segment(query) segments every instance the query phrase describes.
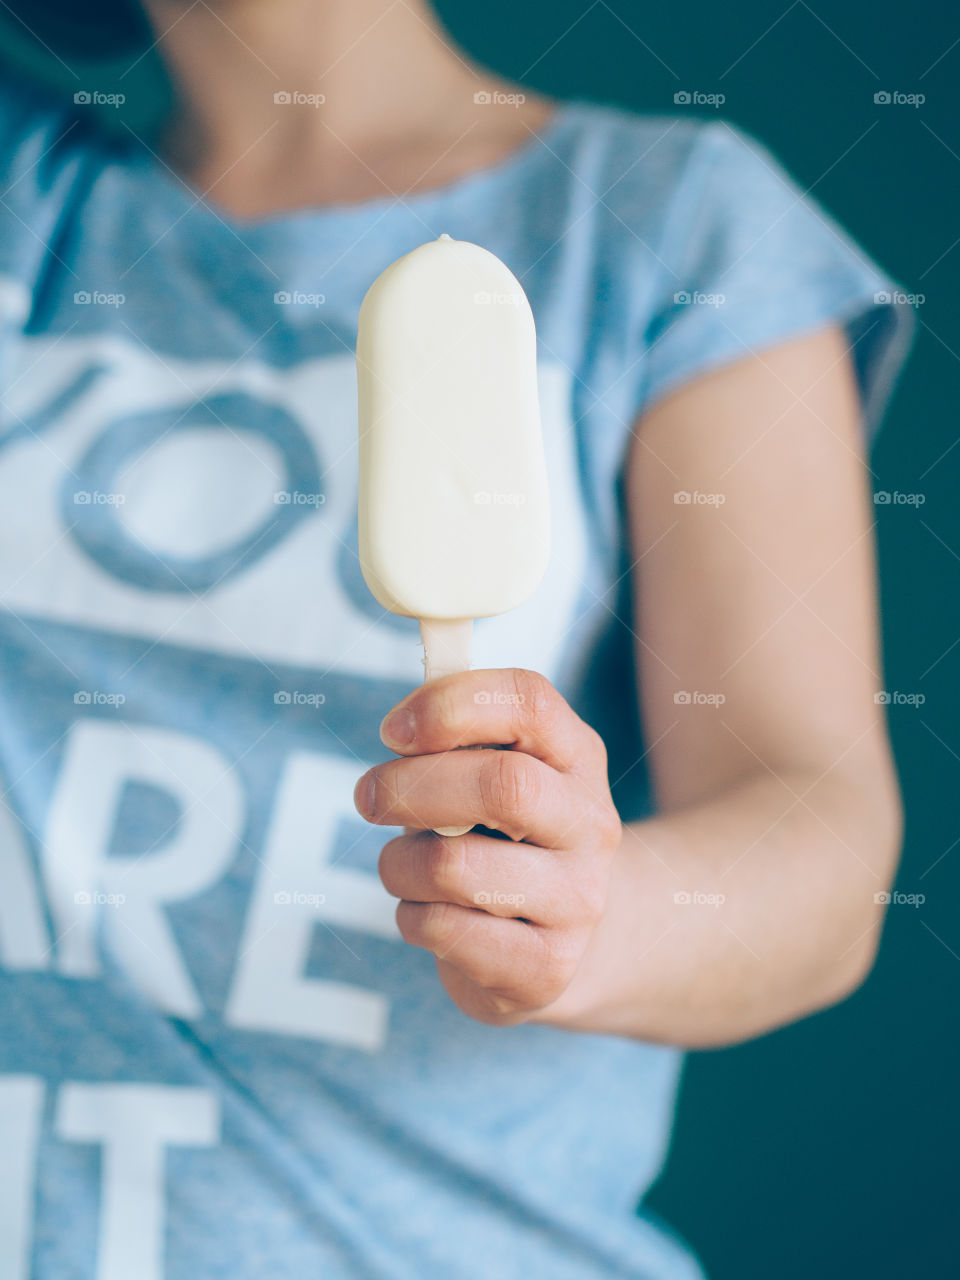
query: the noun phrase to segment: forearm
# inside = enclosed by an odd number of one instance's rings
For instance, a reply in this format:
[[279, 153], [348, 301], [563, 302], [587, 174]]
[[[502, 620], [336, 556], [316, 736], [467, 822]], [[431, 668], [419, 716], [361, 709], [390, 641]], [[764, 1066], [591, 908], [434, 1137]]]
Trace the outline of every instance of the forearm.
[[607, 911], [567, 992], [543, 1018], [574, 1030], [596, 1031], [697, 1047], [737, 1042], [840, 1000], [858, 985], [870, 968], [879, 935], [883, 909], [873, 897], [890, 886], [900, 840], [896, 786], [883, 765], [864, 771], [832, 769], [819, 779], [809, 775], [754, 775], [712, 801], [628, 827], [614, 863]]

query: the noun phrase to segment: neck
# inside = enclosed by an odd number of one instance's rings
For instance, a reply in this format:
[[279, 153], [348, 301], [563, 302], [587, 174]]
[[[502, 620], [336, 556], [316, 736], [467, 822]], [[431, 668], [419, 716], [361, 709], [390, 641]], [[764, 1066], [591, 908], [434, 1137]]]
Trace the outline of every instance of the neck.
[[[186, 8], [183, 0], [145, 0], [161, 51], [178, 90], [178, 107], [163, 145], [173, 163], [206, 193], [238, 211], [254, 211], [267, 200], [271, 206], [416, 189], [420, 160], [435, 184], [451, 175], [443, 158], [456, 141], [473, 138], [459, 153], [465, 165], [490, 162], [491, 150], [511, 136], [517, 144], [550, 114], [546, 104], [532, 98], [524, 108], [475, 106], [474, 93], [502, 83], [467, 60], [449, 41], [425, 0], [226, 0]], [[479, 145], [478, 160], [467, 153]]]

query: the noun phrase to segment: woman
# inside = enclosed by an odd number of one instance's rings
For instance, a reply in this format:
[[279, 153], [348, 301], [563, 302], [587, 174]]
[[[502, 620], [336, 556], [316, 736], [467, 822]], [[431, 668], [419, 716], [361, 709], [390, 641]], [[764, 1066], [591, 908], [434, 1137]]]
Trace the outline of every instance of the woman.
[[[493, 77], [452, 46], [424, 0], [224, 0], [214, 5], [146, 0], [145, 12], [176, 93], [162, 142], [112, 141], [89, 125], [93, 107], [125, 109], [82, 81], [67, 107], [14, 82], [3, 89], [0, 266], [4, 384], [2, 649], [8, 668], [0, 743], [9, 806], [0, 901], [4, 1182], [0, 1272], [14, 1280], [411, 1276], [696, 1277], [696, 1261], [637, 1205], [664, 1160], [681, 1049], [736, 1043], [844, 998], [870, 970], [899, 843], [898, 798], [878, 691], [872, 520], [863, 426], [875, 424], [903, 345], [899, 309], [874, 301], [887, 284], [754, 142], [726, 126], [551, 101]], [[353, 347], [360, 298], [388, 262], [442, 233], [487, 246], [521, 278], [536, 316], [556, 538], [548, 576], [528, 606], [477, 626], [478, 670], [420, 689], [416, 631], [374, 606], [357, 570]], [[432, 828], [470, 823], [470, 835], [443, 839]]]

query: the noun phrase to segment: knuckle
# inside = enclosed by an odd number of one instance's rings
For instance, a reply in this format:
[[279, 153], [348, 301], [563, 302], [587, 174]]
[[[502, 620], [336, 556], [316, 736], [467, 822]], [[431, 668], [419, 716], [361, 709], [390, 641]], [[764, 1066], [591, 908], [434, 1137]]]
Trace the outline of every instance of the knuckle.
[[455, 912], [448, 903], [435, 903], [423, 904], [422, 910], [421, 931], [426, 946], [432, 950], [445, 950], [451, 946], [455, 940], [460, 926]]
[[597, 857], [593, 851], [583, 851], [569, 855], [569, 877], [565, 879], [556, 901], [553, 917], [556, 930], [578, 932], [585, 929], [592, 931], [606, 911], [610, 879], [609, 867], [606, 860]]
[[509, 673], [512, 685], [518, 717], [539, 725], [550, 723], [556, 714], [559, 695], [548, 679], [538, 672], [520, 668], [512, 668]]
[[591, 766], [601, 772], [606, 779], [608, 764], [608, 755], [606, 745], [601, 735], [589, 725], [585, 725], [585, 741], [584, 754]]
[[486, 1012], [489, 1021], [496, 1023], [512, 1017], [524, 1008], [524, 1004], [514, 996], [495, 991], [487, 991], [485, 995]]
[[555, 936], [535, 938], [530, 932], [523, 942], [510, 948], [509, 961], [504, 957], [481, 979], [486, 1004], [491, 1016], [501, 1019], [531, 1012], [554, 1002], [568, 986], [579, 961], [580, 950], [575, 946], [575, 935], [557, 932]]
[[454, 894], [462, 884], [465, 865], [465, 841], [463, 837], [442, 837], [431, 834], [427, 839], [422, 852], [424, 872], [427, 882], [440, 892]]
[[547, 1003], [557, 998], [568, 986], [579, 963], [582, 950], [573, 934], [566, 931], [552, 930], [543, 935], [542, 951], [535, 984], [540, 1004]]
[[618, 812], [612, 803], [605, 803], [599, 807], [595, 821], [596, 838], [604, 850], [612, 850], [619, 846], [622, 839], [622, 825]]
[[579, 916], [591, 926], [595, 926], [603, 916], [606, 908], [608, 892], [608, 876], [595, 873], [586, 875], [579, 889], [578, 895], [580, 906]]
[[453, 937], [454, 925], [451, 911], [446, 903], [423, 903], [400, 901], [396, 911], [396, 923], [405, 942], [433, 951], [447, 946]]
[[425, 701], [426, 723], [439, 738], [446, 738], [459, 726], [458, 702], [455, 692], [455, 687], [448, 681], [439, 682], [435, 688], [432, 683], [422, 695]]
[[623, 828], [619, 813], [607, 789], [600, 790], [588, 780], [581, 778], [577, 783], [578, 810], [580, 817], [581, 843], [596, 854], [609, 855], [618, 847], [622, 840]]
[[542, 793], [542, 778], [534, 760], [520, 753], [508, 751], [492, 751], [487, 754], [479, 772], [479, 782], [484, 812], [505, 820], [508, 824], [522, 821], [536, 812]]

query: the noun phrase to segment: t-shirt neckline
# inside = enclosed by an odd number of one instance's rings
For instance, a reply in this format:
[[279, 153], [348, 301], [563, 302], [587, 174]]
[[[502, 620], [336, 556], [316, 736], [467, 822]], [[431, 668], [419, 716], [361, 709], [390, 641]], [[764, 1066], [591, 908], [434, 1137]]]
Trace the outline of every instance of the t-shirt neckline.
[[190, 218], [219, 224], [243, 239], [260, 238], [298, 229], [317, 231], [332, 227], [377, 222], [397, 209], [408, 211], [414, 220], [432, 213], [443, 205], [478, 200], [487, 192], [518, 176], [553, 152], [555, 145], [566, 129], [577, 109], [575, 102], [559, 102], [545, 126], [497, 161], [459, 176], [449, 182], [405, 195], [378, 195], [360, 201], [311, 206], [247, 218], [237, 216], [207, 200], [153, 153], [144, 150], [139, 162], [141, 175], [156, 197], [173, 208], [178, 222]]

